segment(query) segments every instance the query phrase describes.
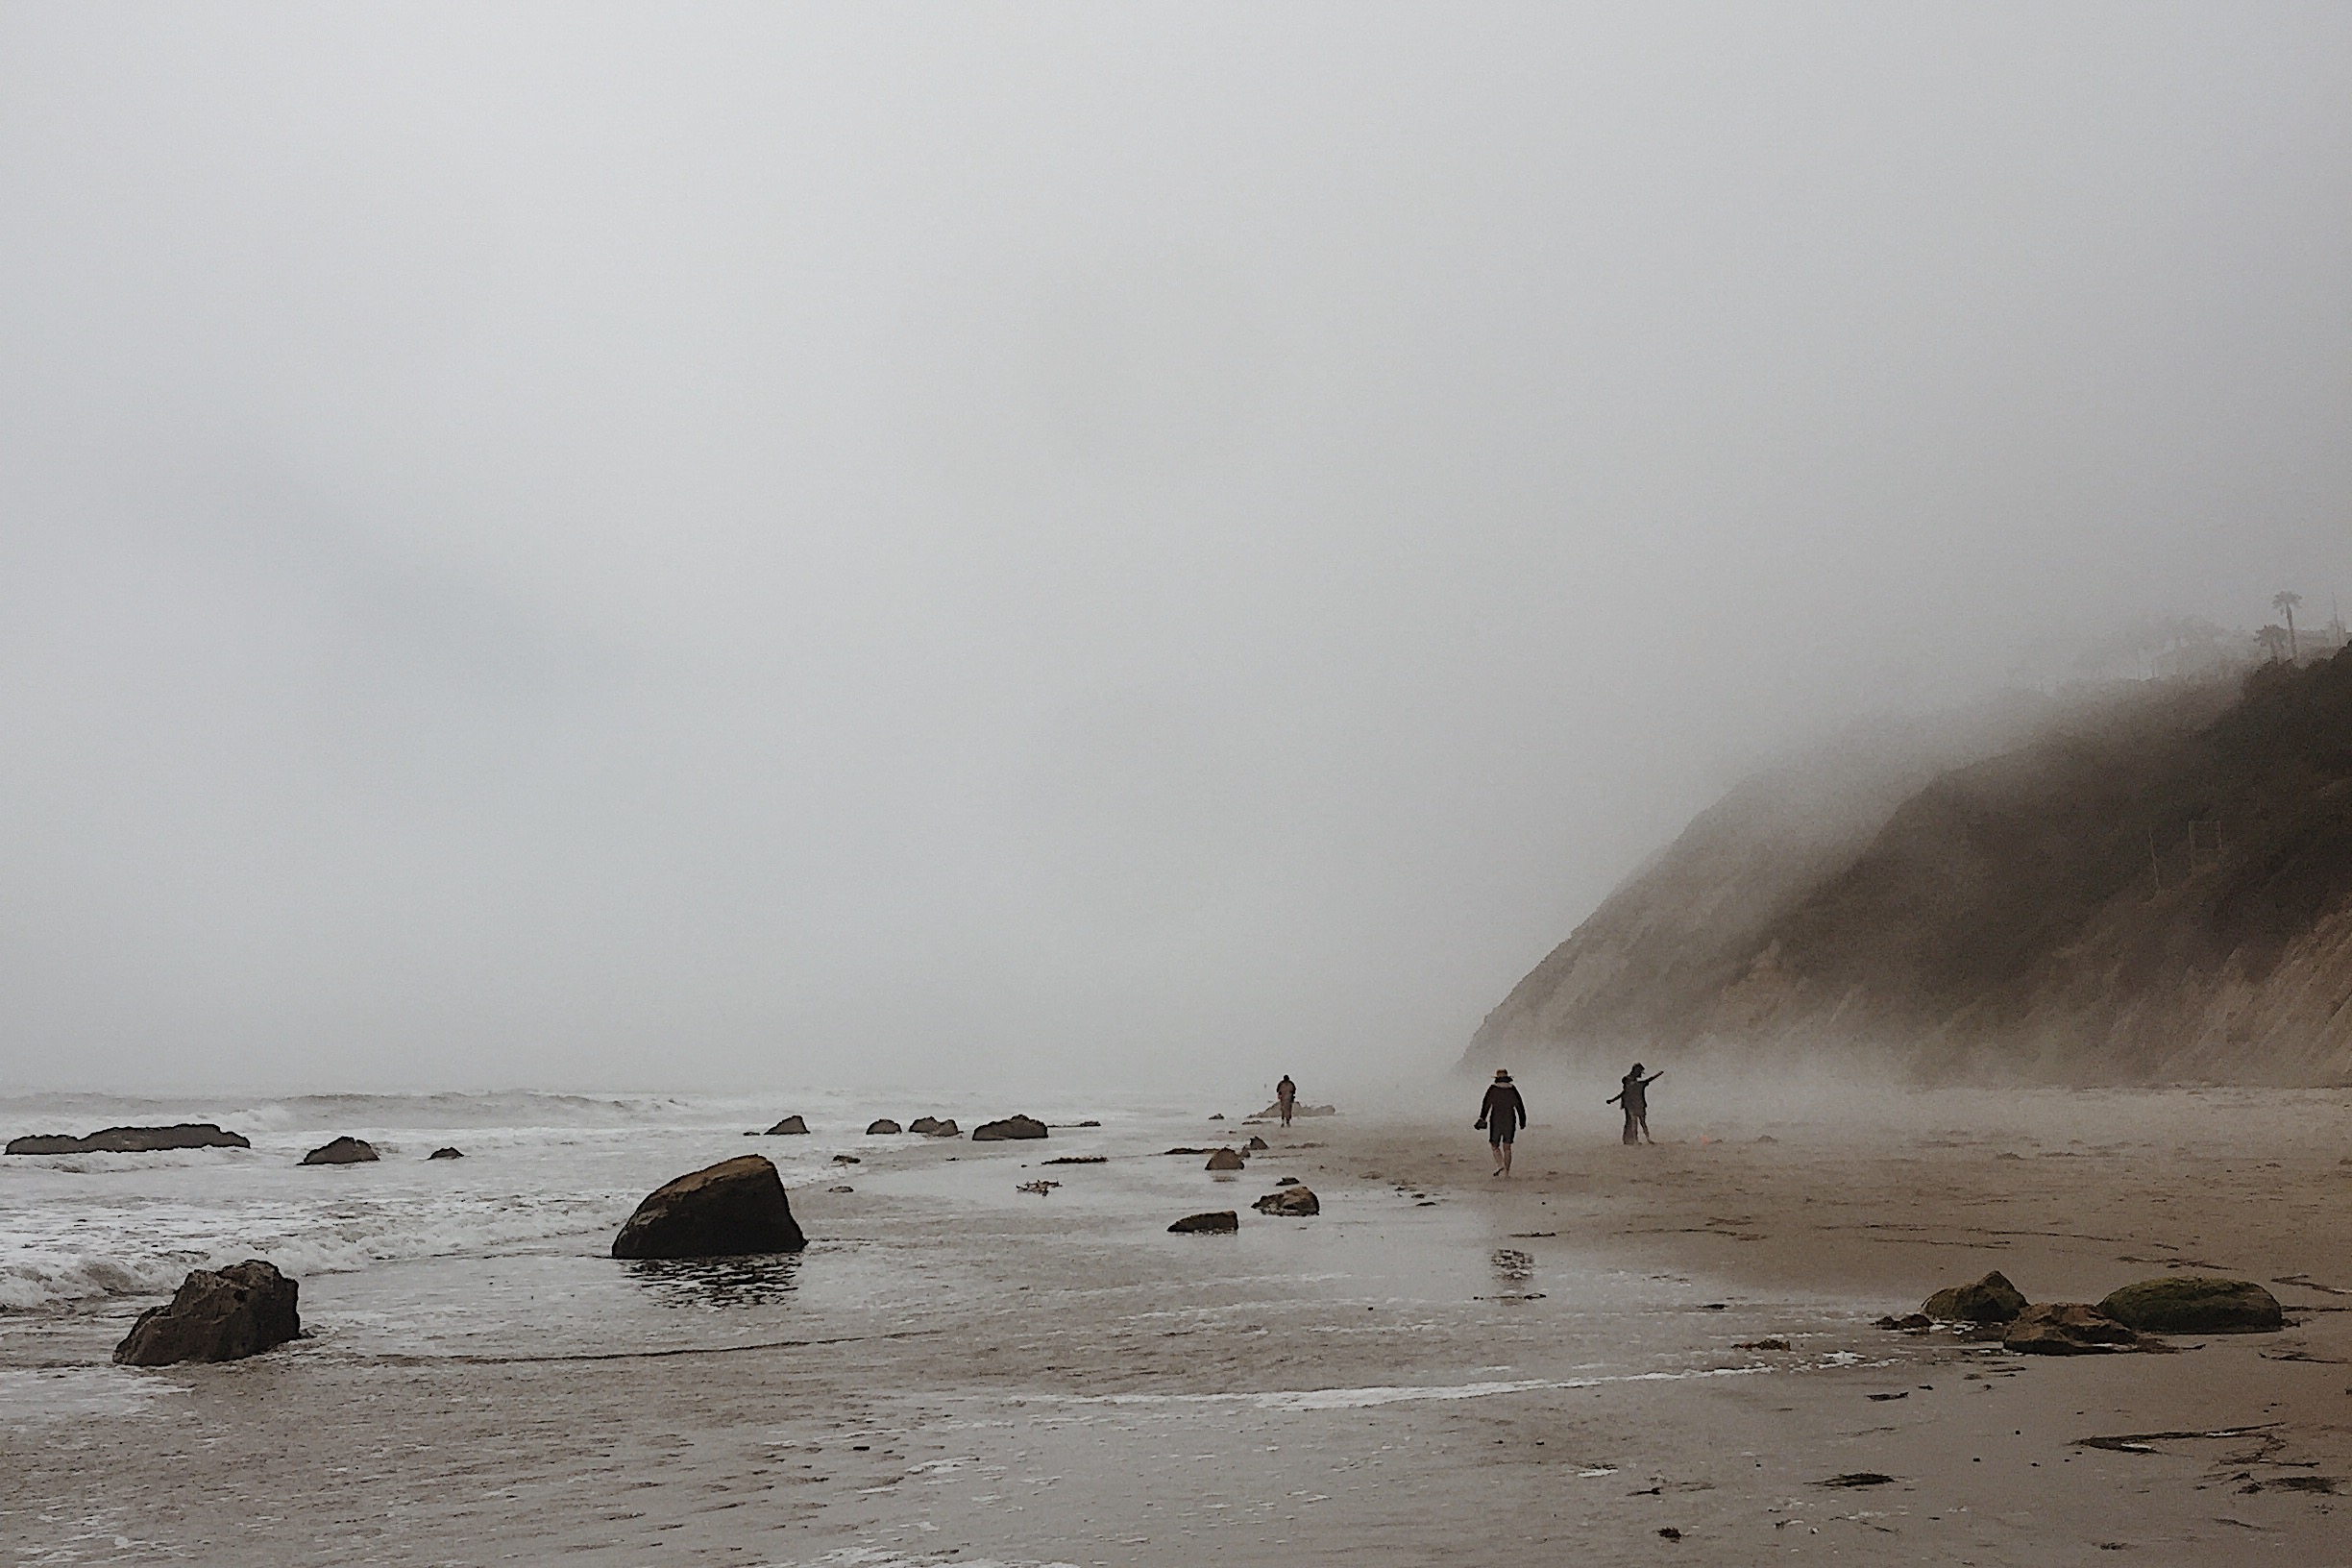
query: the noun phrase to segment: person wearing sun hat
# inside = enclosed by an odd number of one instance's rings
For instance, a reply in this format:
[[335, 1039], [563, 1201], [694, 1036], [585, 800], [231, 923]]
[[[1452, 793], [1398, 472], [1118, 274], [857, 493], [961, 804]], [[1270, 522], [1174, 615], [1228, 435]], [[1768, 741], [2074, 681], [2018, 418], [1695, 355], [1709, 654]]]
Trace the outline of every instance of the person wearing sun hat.
[[1515, 1131], [1529, 1123], [1525, 1105], [1507, 1069], [1497, 1069], [1493, 1082], [1487, 1089], [1476, 1127], [1489, 1131], [1490, 1145], [1496, 1163], [1495, 1177], [1509, 1177]]

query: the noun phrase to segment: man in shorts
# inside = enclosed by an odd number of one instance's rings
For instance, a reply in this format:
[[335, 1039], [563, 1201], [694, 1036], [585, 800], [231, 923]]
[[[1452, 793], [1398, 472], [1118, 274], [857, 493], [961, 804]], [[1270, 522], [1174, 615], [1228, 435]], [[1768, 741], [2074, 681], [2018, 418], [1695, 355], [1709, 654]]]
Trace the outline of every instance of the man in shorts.
[[1494, 1175], [1500, 1178], [1509, 1177], [1515, 1131], [1528, 1124], [1528, 1117], [1524, 1103], [1507, 1070], [1497, 1069], [1493, 1083], [1486, 1091], [1476, 1127], [1487, 1130], [1496, 1164]]

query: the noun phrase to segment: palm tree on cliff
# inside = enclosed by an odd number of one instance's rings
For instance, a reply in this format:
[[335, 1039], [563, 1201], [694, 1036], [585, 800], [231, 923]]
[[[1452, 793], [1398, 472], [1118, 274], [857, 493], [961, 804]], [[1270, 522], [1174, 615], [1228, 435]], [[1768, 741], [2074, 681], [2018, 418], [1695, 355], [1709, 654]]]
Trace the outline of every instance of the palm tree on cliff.
[[2272, 605], [2284, 614], [2289, 647], [2289, 658], [2291, 663], [2296, 659], [2299, 651], [2296, 643], [2293, 610], [2302, 601], [2300, 596], [2290, 591], [2282, 591], [2273, 597]]
[[2255, 635], [2256, 640], [2267, 650], [2270, 661], [2274, 663], [2280, 660], [2288, 645], [2288, 637], [2285, 629], [2274, 624], [2263, 625]]

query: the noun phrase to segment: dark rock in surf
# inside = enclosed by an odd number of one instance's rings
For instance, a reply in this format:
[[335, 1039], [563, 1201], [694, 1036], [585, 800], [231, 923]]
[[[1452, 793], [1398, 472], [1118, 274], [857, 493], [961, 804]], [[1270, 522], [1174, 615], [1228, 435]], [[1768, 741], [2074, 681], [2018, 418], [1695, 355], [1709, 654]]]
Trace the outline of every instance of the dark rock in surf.
[[1994, 1270], [1972, 1285], [1950, 1287], [1933, 1293], [1921, 1307], [1920, 1311], [1937, 1321], [1994, 1323], [2012, 1321], [2027, 1309], [2026, 1298], [1999, 1272]]
[[305, 1155], [299, 1164], [303, 1165], [341, 1164], [373, 1162], [380, 1160], [379, 1152], [368, 1141], [346, 1136], [337, 1138]]
[[1885, 1315], [1875, 1320], [1874, 1326], [1883, 1330], [1918, 1331], [1932, 1328], [1934, 1320], [1924, 1313], [1915, 1312], [1901, 1316]]
[[265, 1261], [249, 1260], [221, 1270], [191, 1270], [170, 1303], [144, 1311], [113, 1354], [115, 1363], [138, 1366], [159, 1366], [189, 1361], [215, 1362], [246, 1358], [299, 1336], [298, 1285]]
[[1279, 1179], [1276, 1184], [1279, 1187], [1292, 1187], [1300, 1185], [1300, 1179], [1293, 1176], [1286, 1176]]
[[766, 1136], [806, 1135], [810, 1131], [802, 1115], [793, 1115], [782, 1119], [769, 1129]]
[[[1304, 1117], [1336, 1115], [1335, 1107], [1331, 1105], [1311, 1106], [1294, 1104], [1291, 1112], [1293, 1118]], [[1279, 1119], [1281, 1114], [1281, 1106], [1278, 1100], [1248, 1120]]]
[[1211, 1154], [1204, 1168], [1211, 1171], [1237, 1171], [1246, 1168], [1246, 1163], [1240, 1154], [1230, 1148], [1220, 1148]]
[[927, 1136], [939, 1138], [953, 1138], [961, 1136], [961, 1131], [955, 1118], [940, 1118], [936, 1125]]
[[1238, 1230], [1237, 1211], [1223, 1211], [1197, 1213], [1179, 1219], [1167, 1228], [1170, 1234], [1231, 1233]]
[[1049, 1136], [1046, 1124], [1024, 1115], [1017, 1115], [1001, 1120], [985, 1123], [974, 1129], [970, 1136], [973, 1141], [1043, 1139]]
[[148, 1127], [123, 1126], [106, 1128], [81, 1138], [67, 1135], [31, 1135], [9, 1140], [4, 1151], [9, 1154], [141, 1153], [188, 1148], [222, 1147], [250, 1148], [249, 1139], [208, 1123]]
[[435, 1150], [427, 1157], [430, 1161], [451, 1160], [466, 1158], [463, 1151], [453, 1146], [444, 1146]]
[[1270, 1146], [1263, 1138], [1254, 1135], [1248, 1141], [1246, 1148], [1252, 1152], [1268, 1150]]
[[937, 1118], [927, 1115], [917, 1117], [908, 1122], [905, 1129], [908, 1133], [927, 1136], [933, 1134], [940, 1124]]
[[1260, 1198], [1253, 1206], [1260, 1213], [1285, 1217], [1301, 1217], [1318, 1214], [1320, 1211], [1319, 1200], [1311, 1189], [1302, 1185], [1294, 1185]]
[[898, 1122], [888, 1118], [879, 1118], [870, 1123], [866, 1130], [868, 1136], [888, 1135], [899, 1135], [904, 1131]]
[[2061, 1355], [2094, 1354], [2136, 1347], [2140, 1338], [2134, 1330], [2089, 1304], [2063, 1303], [2031, 1305], [2008, 1324], [2001, 1340], [2004, 1348], [2015, 1353]]
[[615, 1259], [674, 1259], [802, 1251], [807, 1239], [794, 1218], [776, 1167], [763, 1156], [751, 1155], [735, 1158], [675, 1179], [649, 1194], [623, 1226], [612, 1243], [611, 1254]]
[[2099, 1311], [2133, 1329], [2152, 1333], [2199, 1334], [2270, 1332], [2283, 1327], [2283, 1310], [2274, 1296], [2259, 1284], [2249, 1281], [2209, 1276], [2182, 1275], [2138, 1282], [2116, 1290], [2097, 1304]]

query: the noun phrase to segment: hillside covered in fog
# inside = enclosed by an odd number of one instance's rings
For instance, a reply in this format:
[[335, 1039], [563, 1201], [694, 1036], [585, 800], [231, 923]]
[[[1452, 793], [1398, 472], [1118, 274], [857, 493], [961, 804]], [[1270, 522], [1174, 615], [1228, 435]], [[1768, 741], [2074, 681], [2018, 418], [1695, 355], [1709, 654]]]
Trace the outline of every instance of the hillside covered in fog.
[[1883, 1053], [1927, 1077], [2020, 1077], [2082, 1083], [2176, 1079], [2322, 1083], [2352, 1078], [2352, 649], [2300, 669], [2274, 663], [2230, 683], [2154, 682], [2002, 721], [1982, 716], [1923, 732], [1867, 731], [1738, 787], [1616, 892], [1485, 1018], [1467, 1060], [1666, 1058], [1701, 1047], [1779, 1053], [1848, 1044]]

